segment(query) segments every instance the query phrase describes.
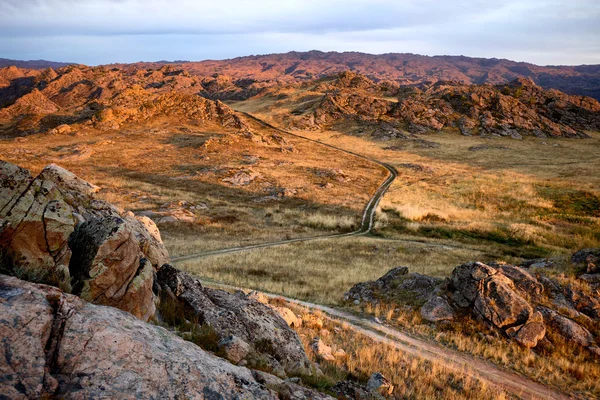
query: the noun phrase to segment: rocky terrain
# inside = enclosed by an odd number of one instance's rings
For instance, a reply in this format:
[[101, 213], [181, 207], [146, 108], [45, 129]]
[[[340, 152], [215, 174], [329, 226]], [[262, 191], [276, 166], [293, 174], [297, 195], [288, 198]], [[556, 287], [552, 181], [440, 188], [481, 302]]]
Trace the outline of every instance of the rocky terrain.
[[[56, 165], [49, 165], [34, 179], [27, 170], [2, 161], [0, 168], [0, 236], [1, 272], [26, 280], [54, 285], [34, 284], [0, 274], [0, 324], [5, 327], [0, 334], [6, 350], [0, 362], [4, 394], [12, 398], [34, 398], [52, 396], [71, 398], [106, 396], [113, 397], [128, 393], [154, 398], [160, 390], [161, 397], [277, 398], [327, 398], [293, 383], [280, 380], [291, 374], [312, 375], [317, 370], [310, 362], [298, 337], [277, 311], [240, 292], [235, 294], [203, 287], [197, 280], [167, 264], [168, 256], [155, 225], [146, 217], [136, 217], [108, 203], [93, 198], [97, 188]], [[172, 329], [196, 331], [203, 329], [205, 333], [187, 339], [215, 347], [209, 349], [240, 365], [235, 366], [178, 337]], [[269, 371], [281, 377], [246, 369], [243, 365]], [[146, 324], [145, 320], [165, 324], [170, 330]], [[183, 325], [167, 324], [177, 320]]]
[[157, 70], [142, 70], [134, 68], [110, 69], [103, 67], [69, 66], [58, 69], [26, 70], [11, 66], [0, 70], [0, 126], [4, 125], [4, 135], [24, 135], [48, 131], [63, 125], [82, 124], [102, 130], [119, 129], [122, 125], [153, 121], [159, 118], [175, 118], [193, 123], [213, 122], [218, 125], [238, 130], [246, 129], [243, 120], [224, 104], [208, 100], [195, 94], [202, 90], [201, 80], [184, 71], [167, 66]]
[[[407, 87], [390, 83], [384, 84], [373, 82], [364, 76], [349, 72], [345, 72], [332, 79], [325, 79], [314, 85], [304, 85], [304, 95], [284, 96], [275, 103], [292, 108], [291, 115], [281, 115], [282, 123], [292, 128], [308, 130], [321, 130], [334, 129], [357, 135], [370, 134], [374, 139], [408, 138], [408, 134], [416, 134], [445, 129], [455, 129], [464, 135], [495, 136], [507, 136], [518, 139], [525, 135], [534, 135], [541, 138], [554, 137], [587, 137], [586, 131], [600, 130], [600, 103], [589, 97], [567, 95], [556, 90], [544, 90], [528, 78], [520, 78], [503, 85], [467, 85], [449, 81], [440, 81]], [[271, 97], [277, 99], [277, 93], [272, 93]]]
[[544, 259], [528, 261], [519, 266], [497, 263], [487, 265], [479, 262], [466, 263], [455, 268], [448, 279], [442, 279], [409, 272], [407, 267], [395, 268], [376, 281], [356, 284], [345, 296], [346, 301], [356, 303], [388, 303], [405, 305], [419, 311], [424, 320], [441, 326], [454, 322], [467, 325], [470, 319], [482, 322], [492, 333], [514, 341], [523, 347], [549, 350], [564, 343], [587, 352], [590, 357], [600, 358], [600, 349], [598, 345], [598, 333], [600, 329], [600, 303], [598, 299], [600, 276], [598, 265], [600, 250], [588, 249], [575, 254], [572, 261], [583, 273], [576, 280], [568, 279], [563, 275], [552, 274], [553, 261]]
[[[358, 67], [357, 62], [336, 62], [339, 67], [325, 68], [319, 73], [310, 73], [298, 66], [285, 68], [290, 79], [279, 78], [281, 67], [260, 62], [264, 71], [273, 71], [273, 78], [267, 73], [253, 74], [248, 59], [235, 59], [226, 68], [212, 62], [161, 65], [149, 64], [92, 67], [73, 65], [56, 69], [48, 68], [43, 70], [23, 69], [13, 66], [0, 69], [0, 133], [15, 136], [48, 131], [67, 124], [82, 124], [103, 130], [118, 130], [125, 124], [137, 124], [171, 117], [194, 122], [206, 121], [241, 131], [247, 131], [248, 127], [243, 118], [219, 101], [271, 97], [290, 107], [292, 115], [284, 116], [284, 125], [305, 129], [324, 129], [351, 119], [367, 124], [361, 128], [381, 137], [401, 137], [403, 128], [415, 133], [452, 127], [466, 134], [497, 135], [518, 137], [522, 135], [584, 137], [584, 130], [600, 130], [600, 105], [591, 97], [563, 93], [545, 84], [536, 74], [498, 72], [483, 79], [474, 78], [475, 72], [431, 74], [422, 71], [438, 71], [426, 63], [421, 72], [407, 73], [405, 79], [390, 73], [379, 73], [376, 67]], [[313, 52], [304, 61], [327, 63], [331, 55], [320, 58]], [[290, 98], [290, 92], [308, 92], [304, 97]], [[475, 59], [464, 59], [466, 65], [478, 65]], [[210, 71], [235, 72], [234, 77]], [[583, 91], [572, 90], [568, 93], [588, 93]]]
[[[583, 95], [600, 99], [600, 65], [566, 66], [542, 66], [521, 62], [493, 58], [489, 59], [460, 56], [426, 56], [404, 53], [394, 53], [377, 55], [354, 52], [332, 52], [310, 51], [240, 57], [227, 60], [210, 60], [199, 62], [176, 62], [167, 64], [182, 68], [196, 76], [214, 78], [213, 89], [217, 86], [224, 86], [227, 90], [219, 90], [216, 98], [246, 98], [262, 87], [304, 82], [333, 75], [348, 70], [365, 75], [375, 81], [391, 81], [403, 85], [413, 85], [429, 81], [455, 81], [465, 84], [503, 84], [518, 78], [529, 78], [545, 89], [556, 89], [572, 95]], [[138, 63], [137, 66], [143, 68], [160, 68], [165, 63]]]

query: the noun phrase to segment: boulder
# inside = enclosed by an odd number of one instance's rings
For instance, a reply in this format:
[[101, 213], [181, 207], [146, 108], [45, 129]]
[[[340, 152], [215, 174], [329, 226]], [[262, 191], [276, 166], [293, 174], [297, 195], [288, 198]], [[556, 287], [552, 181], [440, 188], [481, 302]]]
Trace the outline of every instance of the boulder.
[[297, 317], [294, 313], [293, 311], [286, 307], [273, 307], [284, 320], [288, 325], [288, 326], [297, 328], [301, 326], [302, 324], [302, 319]]
[[235, 366], [204, 351], [192, 343], [187, 342], [161, 327], [147, 324], [122, 311], [109, 307], [93, 305], [53, 287], [29, 283], [0, 274], [0, 337], [4, 350], [0, 356], [0, 381], [2, 385], [2, 396], [8, 398], [121, 398], [125, 395], [138, 398], [203, 398], [278, 399], [278, 394], [255, 379], [250, 369]]
[[69, 240], [69, 246], [72, 250], [72, 255], [69, 266], [73, 287], [72, 292], [85, 300], [99, 304], [109, 305], [130, 312], [139, 318], [146, 321], [153, 316], [155, 311], [153, 286], [153, 270], [152, 265], [144, 256], [140, 249], [140, 244], [129, 225], [122, 219], [118, 217], [104, 217], [102, 218], [93, 218], [77, 226]]
[[455, 317], [455, 313], [448, 303], [444, 298], [438, 296], [434, 296], [424, 304], [421, 308], [420, 312], [422, 317], [427, 321], [435, 323], [453, 320]]
[[374, 281], [363, 282], [355, 284], [344, 296], [346, 301], [377, 303], [382, 300], [390, 302], [402, 302], [414, 306], [420, 307], [430, 299], [442, 285], [443, 280], [439, 278], [423, 275], [416, 273], [409, 273], [408, 267], [398, 267], [389, 271], [380, 278]]
[[539, 307], [539, 310], [543, 316], [544, 320], [547, 325], [558, 333], [569, 343], [573, 343], [583, 347], [595, 346], [595, 341], [591, 333], [585, 328], [580, 325], [576, 322], [546, 307]]
[[474, 314], [495, 327], [503, 331], [526, 323], [533, 312], [531, 305], [517, 293], [513, 281], [494, 268], [478, 262], [462, 264], [452, 272], [450, 280], [453, 289], [452, 298], [460, 308], [472, 308]]
[[35, 179], [27, 171], [9, 163], [0, 162], [0, 182], [2, 189], [0, 196], [0, 248], [5, 258], [8, 271], [33, 281], [52, 284], [70, 290], [71, 283], [75, 286], [74, 292], [92, 302], [114, 306], [130, 312], [145, 321], [154, 315], [154, 297], [152, 286], [154, 270], [168, 261], [168, 253], [162, 242], [156, 226], [147, 218], [138, 218], [94, 197], [99, 188], [79, 178], [70, 172], [53, 164], [46, 167]]
[[211, 327], [221, 339], [232, 336], [236, 337], [250, 346], [249, 355], [261, 357], [265, 361], [271, 364], [271, 369], [276, 369], [279, 363], [287, 373], [297, 373], [310, 374], [311, 366], [298, 335], [288, 325], [275, 310], [247, 296], [243, 292], [231, 293], [224, 291], [203, 287], [199, 281], [167, 264], [157, 272], [157, 282], [163, 294], [171, 296], [183, 305], [185, 309], [197, 319], [199, 324], [205, 324]]

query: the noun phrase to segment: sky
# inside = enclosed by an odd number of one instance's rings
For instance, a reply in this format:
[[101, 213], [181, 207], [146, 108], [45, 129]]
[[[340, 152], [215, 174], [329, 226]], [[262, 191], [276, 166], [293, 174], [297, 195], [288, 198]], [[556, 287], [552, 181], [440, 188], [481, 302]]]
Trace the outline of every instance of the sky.
[[332, 51], [357, 51], [376, 54], [387, 53], [414, 53], [426, 55], [459, 55], [504, 58], [544, 65], [600, 64], [600, 0], [335, 0], [4, 0], [0, 0], [0, 58], [25, 60], [42, 59], [95, 65], [120, 62], [221, 59], [247, 55], [313, 50]]

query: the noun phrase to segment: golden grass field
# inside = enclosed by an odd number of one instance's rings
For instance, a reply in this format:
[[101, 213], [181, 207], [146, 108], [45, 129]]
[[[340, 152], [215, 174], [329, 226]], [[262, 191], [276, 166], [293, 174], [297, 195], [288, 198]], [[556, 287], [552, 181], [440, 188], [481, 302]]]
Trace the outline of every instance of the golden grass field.
[[412, 271], [435, 276], [447, 276], [454, 267], [469, 259], [494, 259], [493, 255], [487, 253], [485, 247], [461, 248], [450, 247], [437, 240], [427, 243], [399, 241], [368, 237], [349, 237], [345, 238], [332, 239], [295, 243], [243, 252], [219, 255], [180, 262], [178, 267], [204, 278], [237, 286], [250, 288], [330, 305], [341, 305], [344, 293], [357, 282], [376, 279], [396, 266], [409, 266]]
[[[600, 247], [600, 133], [590, 133], [592, 139], [513, 139], [465, 137], [453, 131], [419, 136], [441, 146], [432, 149], [401, 140], [376, 141], [332, 131], [318, 132], [297, 131], [293, 133], [365, 155], [394, 166], [400, 174], [379, 205], [374, 235], [311, 241], [191, 260], [178, 264], [180, 268], [206, 279], [341, 307], [344, 293], [355, 283], [376, 279], [396, 266], [408, 266], [411, 271], [442, 277], [464, 262], [501, 260], [512, 262], [524, 257], [565, 256], [582, 247]], [[358, 227], [362, 209], [387, 173], [374, 163], [287, 135], [283, 146], [271, 137], [282, 133], [254, 126], [255, 136], [250, 139], [219, 127], [182, 125], [167, 121], [148, 127], [134, 126], [118, 131], [98, 131], [79, 126], [77, 135], [40, 135], [0, 141], [1, 158], [38, 172], [52, 161], [103, 188], [98, 196], [134, 213], [164, 210], [164, 205], [184, 201], [192, 205], [193, 222], [159, 223], [163, 239], [173, 257], [209, 250], [301, 237], [352, 231]], [[598, 381], [600, 369], [584, 355], [571, 353], [568, 345], [547, 356], [517, 347], [501, 339], [480, 337], [475, 330], [454, 328], [440, 331], [424, 324], [417, 312], [384, 308], [354, 310], [377, 315], [412, 333], [489, 360], [564, 390], [599, 396]], [[367, 374], [376, 370], [386, 371], [397, 382], [407, 382], [398, 398], [501, 398], [505, 396], [467, 378], [409, 358], [391, 349], [375, 348], [367, 340], [349, 333], [332, 339], [344, 343], [351, 357], [329, 367], [334, 377], [341, 370]], [[233, 105], [277, 125], [285, 109], [262, 115], [270, 106], [250, 102]], [[256, 173], [256, 178], [247, 186], [233, 186], [223, 181], [241, 170]]]
[[[70, 170], [82, 178], [102, 188], [98, 196], [136, 214], [145, 211], [159, 211], [166, 205], [183, 201], [192, 207], [193, 222], [159, 223], [163, 238], [173, 256], [199, 252], [204, 250], [290, 238], [351, 231], [358, 226], [363, 207], [388, 172], [382, 168], [359, 158], [293, 137], [272, 138], [275, 133], [261, 128], [249, 139], [236, 132], [209, 125], [196, 126], [164, 121], [147, 126], [133, 126], [117, 131], [98, 131], [83, 126], [77, 127], [77, 135], [39, 135], [0, 141], [1, 158], [29, 169], [36, 175], [48, 163], [55, 163]], [[248, 185], [235, 186], [223, 181], [241, 171], [257, 175]]]
[[[441, 365], [405, 353], [392, 347], [378, 343], [355, 332], [343, 323], [336, 322], [323, 318], [323, 328], [305, 323], [297, 330], [309, 356], [313, 361], [317, 360], [310, 347], [313, 338], [319, 337], [334, 350], [343, 349], [347, 356], [337, 358], [333, 361], [319, 361], [325, 376], [318, 384], [323, 389], [328, 389], [334, 383], [340, 380], [352, 378], [364, 383], [374, 371], [378, 371], [388, 378], [394, 386], [393, 399], [490, 399], [499, 400], [512, 398], [511, 396], [498, 388], [491, 387], [469, 375], [467, 367], [464, 371], [451, 370]], [[310, 314], [309, 310], [298, 307], [293, 310], [300, 315]], [[319, 311], [311, 314], [319, 318]]]

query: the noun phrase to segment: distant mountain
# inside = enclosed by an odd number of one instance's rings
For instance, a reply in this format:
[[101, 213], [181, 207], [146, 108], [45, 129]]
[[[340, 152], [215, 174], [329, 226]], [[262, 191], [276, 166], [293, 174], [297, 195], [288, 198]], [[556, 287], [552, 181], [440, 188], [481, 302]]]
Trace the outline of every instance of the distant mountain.
[[[404, 85], [442, 80], [459, 82], [465, 84], [504, 84], [519, 78], [529, 78], [545, 89], [557, 89], [568, 94], [584, 95], [600, 99], [600, 65], [562, 66], [540, 66], [528, 63], [493, 58], [489, 59], [460, 56], [426, 56], [403, 53], [395, 53], [376, 55], [354, 52], [330, 52], [310, 51], [278, 54], [247, 56], [224, 60], [173, 63], [195, 75], [205, 77], [216, 74], [228, 77], [233, 81], [240, 80], [246, 86], [249, 79], [258, 82], [275, 84], [300, 82], [333, 75], [348, 70], [362, 74], [375, 81], [389, 80]], [[134, 65], [143, 68], [156, 68], [165, 63], [138, 63]]]
[[20, 68], [35, 69], [40, 69], [53, 68], [55, 69], [74, 64], [72, 63], [57, 62], [42, 60], [28, 60], [30, 61], [15, 60], [0, 58], [0, 68], [15, 66]]

